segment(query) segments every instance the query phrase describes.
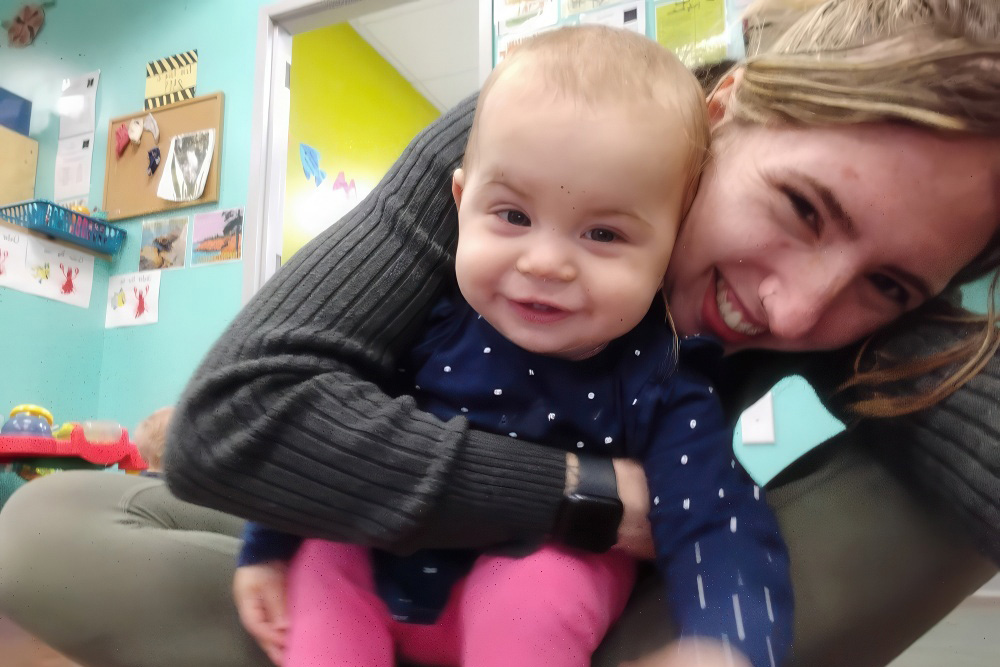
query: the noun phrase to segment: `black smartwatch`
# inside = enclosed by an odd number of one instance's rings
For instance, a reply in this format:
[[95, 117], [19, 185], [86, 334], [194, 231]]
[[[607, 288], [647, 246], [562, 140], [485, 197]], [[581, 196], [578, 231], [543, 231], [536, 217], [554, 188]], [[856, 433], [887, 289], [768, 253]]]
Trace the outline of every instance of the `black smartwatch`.
[[552, 536], [558, 541], [567, 546], [596, 553], [606, 552], [617, 543], [619, 526], [623, 515], [623, 505], [618, 494], [616, 476], [611, 459], [578, 455], [578, 484], [574, 491], [565, 495], [559, 508]]

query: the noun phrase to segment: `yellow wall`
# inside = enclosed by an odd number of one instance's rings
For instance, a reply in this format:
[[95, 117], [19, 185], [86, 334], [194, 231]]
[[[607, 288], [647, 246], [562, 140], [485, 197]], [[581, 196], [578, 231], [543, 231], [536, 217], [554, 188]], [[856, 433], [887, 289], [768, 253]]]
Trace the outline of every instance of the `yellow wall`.
[[[285, 207], [283, 226], [283, 262], [323, 229], [334, 222], [371, 191], [413, 137], [440, 113], [347, 24], [340, 24], [294, 36], [293, 41], [290, 86], [291, 95]], [[320, 169], [326, 172], [326, 178], [319, 187], [305, 176], [300, 155], [300, 142], [318, 150]], [[357, 193], [356, 199], [349, 199], [343, 189], [334, 189], [333, 185], [342, 170], [348, 183], [354, 179]]]

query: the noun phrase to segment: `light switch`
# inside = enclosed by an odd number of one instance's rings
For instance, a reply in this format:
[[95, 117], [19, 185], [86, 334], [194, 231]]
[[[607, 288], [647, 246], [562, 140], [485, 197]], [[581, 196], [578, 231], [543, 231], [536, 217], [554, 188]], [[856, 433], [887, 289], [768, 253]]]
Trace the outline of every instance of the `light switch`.
[[773, 408], [773, 393], [769, 391], [759, 400], [743, 412], [740, 419], [742, 440], [744, 444], [773, 444], [775, 440], [774, 413]]

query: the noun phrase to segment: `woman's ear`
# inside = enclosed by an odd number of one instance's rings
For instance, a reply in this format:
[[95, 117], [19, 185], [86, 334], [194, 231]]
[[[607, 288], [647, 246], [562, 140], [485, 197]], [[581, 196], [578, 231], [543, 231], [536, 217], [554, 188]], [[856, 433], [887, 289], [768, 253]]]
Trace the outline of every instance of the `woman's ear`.
[[707, 102], [710, 125], [714, 129], [725, 120], [732, 94], [742, 81], [744, 70], [741, 66], [729, 74], [718, 84], [708, 97]]
[[464, 185], [465, 176], [463, 168], [457, 168], [453, 174], [452, 187], [452, 192], [457, 208], [460, 208]]

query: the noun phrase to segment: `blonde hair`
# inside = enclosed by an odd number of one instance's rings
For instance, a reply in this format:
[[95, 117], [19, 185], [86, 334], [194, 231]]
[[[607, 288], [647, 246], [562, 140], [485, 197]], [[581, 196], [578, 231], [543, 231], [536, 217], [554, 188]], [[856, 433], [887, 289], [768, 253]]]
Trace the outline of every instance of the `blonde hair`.
[[646, 37], [631, 31], [598, 25], [576, 25], [549, 31], [533, 36], [518, 45], [490, 74], [481, 89], [465, 152], [464, 167], [474, 163], [481, 112], [492, 89], [502, 78], [528, 75], [541, 77], [542, 89], [556, 95], [563, 95], [594, 105], [612, 103], [627, 104], [652, 103], [661, 107], [664, 112], [682, 120], [690, 146], [684, 191], [686, 195], [682, 214], [686, 214], [707, 156], [710, 134], [704, 91], [696, 79], [673, 53]]
[[[803, 13], [772, 45], [749, 57], [740, 80], [733, 86], [726, 121], [762, 124], [785, 123], [804, 125], [885, 122], [906, 123], [945, 133], [1000, 137], [1000, 8], [995, 0], [831, 0]], [[893, 416], [921, 410], [947, 397], [975, 375], [1000, 351], [1000, 333], [994, 305], [1000, 261], [1000, 228], [983, 251], [953, 279], [951, 287], [992, 274], [986, 316], [972, 316], [938, 300], [866, 341], [856, 359], [854, 376], [841, 386], [858, 397], [851, 407], [858, 416]], [[964, 327], [965, 339], [953, 346], [917, 360], [890, 356], [880, 344], [914, 322], [917, 316]], [[946, 367], [954, 370], [930, 389], [918, 379]], [[916, 381], [922, 388], [921, 394], [900, 394], [888, 385]], [[811, 0], [782, 0], [807, 4]], [[767, 2], [770, 11], [778, 2]]]
[[139, 453], [148, 465], [148, 470], [152, 472], [162, 471], [162, 459], [165, 451], [167, 434], [170, 420], [174, 412], [174, 407], [169, 406], [158, 409], [138, 424], [134, 437], [135, 443]]

